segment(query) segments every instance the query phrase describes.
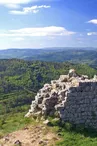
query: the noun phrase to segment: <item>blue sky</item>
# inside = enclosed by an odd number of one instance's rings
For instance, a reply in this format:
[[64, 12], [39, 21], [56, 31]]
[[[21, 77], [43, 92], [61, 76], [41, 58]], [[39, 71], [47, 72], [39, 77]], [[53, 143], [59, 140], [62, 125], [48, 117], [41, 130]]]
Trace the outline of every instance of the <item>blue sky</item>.
[[15, 48], [33, 48], [54, 47], [97, 47], [97, 0], [0, 0], [0, 15], [1, 13], [0, 22], [0, 49]]

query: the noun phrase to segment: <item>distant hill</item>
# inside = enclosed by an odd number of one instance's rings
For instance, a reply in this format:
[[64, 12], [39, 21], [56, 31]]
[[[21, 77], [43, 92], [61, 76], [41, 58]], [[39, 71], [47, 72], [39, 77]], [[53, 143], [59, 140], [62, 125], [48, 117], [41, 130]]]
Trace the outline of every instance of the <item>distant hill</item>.
[[0, 59], [10, 59], [14, 58], [28, 60], [32, 60], [30, 61], [35, 60], [43, 61], [56, 62], [63, 62], [68, 61], [74, 63], [85, 63], [93, 67], [97, 67], [97, 49], [95, 48], [45, 48], [43, 49], [12, 49], [4, 50], [0, 50]]
[[33, 57], [37, 57], [35, 56], [46, 54], [44, 53], [58, 52], [61, 50], [64, 50], [64, 48], [50, 48], [36, 49], [31, 49], [27, 48], [29, 49], [14, 49], [0, 50], [0, 59], [12, 59], [13, 58], [24, 59], [28, 57], [32, 57], [33, 60]]

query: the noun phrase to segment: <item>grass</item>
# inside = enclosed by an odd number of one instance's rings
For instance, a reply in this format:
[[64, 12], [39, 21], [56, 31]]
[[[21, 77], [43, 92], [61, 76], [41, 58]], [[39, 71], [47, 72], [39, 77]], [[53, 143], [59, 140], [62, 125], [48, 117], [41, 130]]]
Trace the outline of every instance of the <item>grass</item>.
[[0, 117], [0, 135], [4, 135], [10, 133], [14, 131], [16, 131], [23, 128], [24, 127], [28, 125], [32, 122], [33, 122], [31, 118], [24, 118], [25, 113], [24, 112], [22, 113], [18, 113], [5, 115]]
[[82, 134], [71, 132], [63, 131], [62, 133], [61, 131], [62, 137], [62, 141], [59, 142], [55, 145], [58, 146], [97, 146], [97, 137], [92, 137], [88, 136], [87, 138], [84, 134]]
[[[84, 128], [84, 126], [75, 126], [68, 123], [63, 124], [58, 121], [60, 120], [54, 120], [50, 118], [49, 119], [51, 124], [47, 127], [46, 131], [44, 130], [45, 133], [51, 129], [52, 129], [53, 132], [57, 133], [58, 136], [60, 136], [60, 141], [56, 143], [56, 146], [97, 146], [97, 132], [90, 128], [88, 129]], [[25, 112], [21, 113], [17, 113], [4, 116], [1, 116], [0, 119], [0, 138], [4, 135], [12, 132], [15, 131], [19, 130], [27, 126], [32, 126], [40, 124], [39, 122], [34, 122], [36, 121], [30, 118], [24, 118]]]
[[61, 138], [61, 141], [57, 142], [56, 145], [57, 146], [97, 146], [97, 131], [94, 130], [90, 128], [88, 129], [84, 128], [84, 126], [83, 125], [77, 126], [69, 124], [71, 123], [60, 124], [60, 121], [58, 124], [58, 120], [56, 124], [56, 122], [52, 122], [53, 129], [57, 132], [58, 136], [59, 134]]

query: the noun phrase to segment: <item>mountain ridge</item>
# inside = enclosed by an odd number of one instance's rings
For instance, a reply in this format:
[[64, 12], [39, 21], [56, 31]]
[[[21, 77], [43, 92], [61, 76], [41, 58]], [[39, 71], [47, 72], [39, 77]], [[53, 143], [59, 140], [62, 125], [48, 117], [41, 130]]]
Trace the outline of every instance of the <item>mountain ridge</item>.
[[97, 50], [96, 48], [92, 49], [91, 47], [91, 49], [87, 48], [69, 48], [71, 49], [63, 48], [50, 48], [46, 49], [12, 49], [4, 50], [0, 50], [0, 59], [10, 59], [14, 58], [28, 60], [30, 61], [35, 60], [43, 61], [54, 62], [63, 62], [68, 61], [74, 63], [85, 63], [94, 67], [96, 67], [97, 61]]

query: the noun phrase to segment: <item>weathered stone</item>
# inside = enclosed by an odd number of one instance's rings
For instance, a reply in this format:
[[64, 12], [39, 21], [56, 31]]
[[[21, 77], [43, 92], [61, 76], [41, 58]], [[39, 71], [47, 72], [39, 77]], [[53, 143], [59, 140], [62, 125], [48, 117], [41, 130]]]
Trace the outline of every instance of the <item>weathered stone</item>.
[[81, 78], [81, 80], [89, 79], [90, 78], [86, 75], [82, 75]]
[[73, 77], [77, 77], [79, 75], [77, 75], [75, 70], [74, 69], [70, 69], [69, 72], [68, 76], [69, 74], [69, 78]]
[[67, 82], [69, 78], [69, 76], [67, 75], [61, 75], [59, 79], [61, 82]]
[[16, 141], [15, 141], [14, 145], [17, 146], [22, 146], [22, 143], [18, 140]]
[[48, 125], [50, 122], [48, 119], [44, 121], [43, 124]]
[[96, 75], [94, 79], [88, 79], [88, 76], [84, 75], [80, 76], [72, 69], [73, 70], [70, 70], [68, 75], [61, 75], [59, 79], [51, 81], [51, 84], [45, 84], [44, 86], [38, 93], [35, 97], [35, 101], [32, 102], [31, 108], [26, 116], [26, 117], [33, 116], [36, 114], [37, 116], [40, 115], [45, 117], [46, 116], [51, 116], [55, 113], [57, 112], [60, 119], [64, 122], [68, 121], [74, 124], [85, 124], [86, 127], [91, 126], [96, 128], [97, 130], [97, 82]]
[[94, 76], [93, 80], [97, 80], [97, 75], [94, 75]]

